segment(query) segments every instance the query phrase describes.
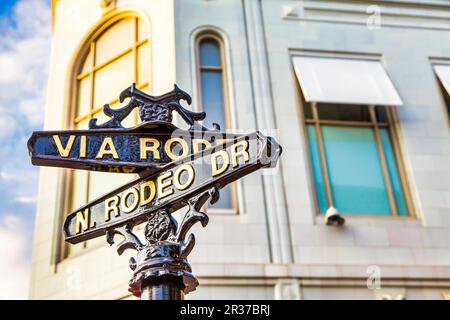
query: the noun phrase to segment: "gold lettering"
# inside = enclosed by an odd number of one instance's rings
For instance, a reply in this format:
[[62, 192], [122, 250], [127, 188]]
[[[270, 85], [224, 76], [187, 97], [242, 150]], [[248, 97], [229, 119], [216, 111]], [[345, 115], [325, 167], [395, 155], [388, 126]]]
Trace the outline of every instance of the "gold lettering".
[[[237, 167], [238, 165], [238, 157], [242, 156], [244, 159], [244, 163], [248, 161], [249, 161], [248, 145], [249, 147], [248, 141], [244, 140], [241, 141], [236, 143], [231, 146], [231, 151], [232, 163], [233, 167]], [[240, 151], [236, 150], [240, 147], [242, 147]]]
[[[226, 171], [229, 165], [229, 156], [226, 150], [221, 150], [216, 152], [211, 155], [212, 175], [213, 177], [218, 175]], [[217, 159], [219, 157], [223, 158], [222, 159], [222, 163], [219, 163]], [[218, 165], [222, 165], [219, 168]]]
[[[168, 140], [167, 141], [165, 145], [165, 152], [171, 160], [176, 160], [180, 158], [184, 157], [188, 155], [189, 149], [188, 145], [186, 141], [180, 138], [172, 138]], [[171, 149], [173, 143], [178, 143], [182, 146], [182, 151], [181, 155], [175, 155], [172, 151], [172, 147]]]
[[105, 138], [103, 141], [98, 153], [96, 157], [96, 159], [101, 159], [106, 155], [112, 155], [114, 159], [119, 159], [116, 149], [114, 145], [111, 137], [105, 137]]
[[116, 196], [111, 197], [106, 200], [105, 201], [105, 214], [104, 219], [105, 217], [105, 222], [108, 222], [110, 219], [111, 215], [111, 211], [113, 211], [116, 218], [117, 217], [120, 215], [120, 214], [118, 206], [120, 200], [119, 196], [115, 195]]
[[86, 208], [83, 212], [81, 211], [77, 212], [76, 217], [76, 234], [81, 233], [81, 227], [83, 231], [87, 231], [89, 228], [90, 212], [89, 208]]
[[[174, 180], [175, 186], [178, 190], [184, 190], [188, 188], [193, 182], [195, 177], [195, 173], [193, 168], [192, 166], [188, 164], [184, 164], [184, 165], [179, 166], [175, 172], [174, 176]], [[182, 183], [180, 180], [181, 175], [184, 171], [187, 172], [188, 177], [185, 183]]]
[[[139, 195], [138, 191], [134, 188], [133, 187], [127, 190], [126, 190], [122, 197], [121, 206], [122, 210], [126, 213], [129, 213], [135, 210], [139, 203]], [[132, 203], [128, 206], [127, 204], [129, 196], [130, 196], [133, 195], [133, 199]]]
[[70, 135], [67, 143], [65, 149], [62, 145], [62, 143], [59, 136], [57, 135], [53, 135], [53, 138], [56, 145], [59, 153], [61, 156], [62, 157], [68, 157], [73, 145], [74, 141], [75, 141], [75, 137], [74, 135]]
[[[151, 202], [154, 198], [156, 193], [156, 189], [155, 184], [153, 181], [148, 181], [140, 185], [140, 206], [142, 206], [147, 204]], [[146, 198], [145, 197], [145, 189], [148, 188], [149, 188], [150, 192], [149, 196]]]
[[[157, 182], [158, 196], [159, 199], [162, 199], [174, 193], [174, 189], [168, 187], [171, 187], [173, 183], [173, 180], [168, 178], [171, 178], [173, 173], [171, 172], [173, 171], [168, 171], [157, 178]], [[163, 190], [166, 189], [167, 187], [167, 190]]]
[[194, 154], [200, 152], [201, 150], [201, 145], [203, 145], [206, 147], [203, 149], [207, 149], [211, 147], [211, 143], [207, 140], [203, 139], [193, 139], [192, 144], [193, 142], [193, 150]]
[[82, 158], [86, 158], [86, 136], [80, 136], [80, 153], [79, 157]]
[[123, 166], [122, 169], [124, 173], [130, 173], [134, 172], [136, 168], [135, 167], [127, 166]]
[[[152, 152], [153, 154], [154, 159], [160, 159], [160, 153], [158, 149], [160, 147], [160, 143], [157, 139], [151, 138], [140, 138], [140, 159], [144, 160], [147, 159], [147, 152]], [[152, 145], [148, 146], [147, 143], [152, 143]]]
[[109, 165], [108, 168], [109, 168], [109, 172], [111, 172], [120, 173], [121, 171], [120, 172], [120, 167], [118, 166], [113, 166]]

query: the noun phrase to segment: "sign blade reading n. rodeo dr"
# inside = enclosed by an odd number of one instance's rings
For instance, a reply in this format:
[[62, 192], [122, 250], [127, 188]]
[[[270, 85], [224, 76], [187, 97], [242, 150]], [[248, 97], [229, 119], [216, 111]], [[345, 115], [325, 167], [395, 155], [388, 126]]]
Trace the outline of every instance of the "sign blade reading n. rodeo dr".
[[162, 208], [166, 208], [168, 214], [187, 205], [189, 199], [213, 187], [221, 188], [227, 184], [245, 175], [275, 163], [281, 151], [277, 143], [257, 132], [252, 134], [239, 137], [224, 144], [213, 147], [170, 163], [158, 170], [95, 200], [72, 213], [68, 216], [64, 225], [64, 231], [67, 242], [76, 243], [103, 235], [109, 230], [128, 224], [134, 225], [145, 220], [148, 216]]

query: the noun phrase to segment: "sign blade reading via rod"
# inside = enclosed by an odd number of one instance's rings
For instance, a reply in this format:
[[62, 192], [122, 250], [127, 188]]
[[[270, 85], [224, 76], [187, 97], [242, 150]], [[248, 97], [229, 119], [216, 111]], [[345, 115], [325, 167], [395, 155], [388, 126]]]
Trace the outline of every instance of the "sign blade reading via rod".
[[179, 158], [184, 155], [197, 153], [205, 148], [217, 145], [228, 139], [232, 139], [241, 136], [236, 134], [222, 133], [215, 131], [203, 131], [199, 132], [184, 130], [162, 123], [150, 125], [146, 124], [130, 129], [119, 129], [76, 130], [58, 131], [34, 132], [28, 143], [28, 147], [33, 165], [60, 167], [68, 168], [121, 173], [138, 173], [151, 168], [158, 168]]

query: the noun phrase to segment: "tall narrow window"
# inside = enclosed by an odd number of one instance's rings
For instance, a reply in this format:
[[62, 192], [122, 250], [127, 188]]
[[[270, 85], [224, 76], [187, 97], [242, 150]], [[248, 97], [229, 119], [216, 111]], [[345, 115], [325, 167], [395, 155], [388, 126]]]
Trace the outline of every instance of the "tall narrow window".
[[[202, 111], [206, 112], [207, 116], [203, 124], [206, 128], [212, 128], [213, 123], [219, 124], [222, 130], [226, 129], [231, 127], [228, 110], [228, 99], [226, 87], [226, 77], [223, 46], [221, 38], [214, 34], [205, 34], [198, 37], [197, 42], [198, 81], [200, 104]], [[223, 211], [237, 211], [236, 183], [232, 183], [220, 191], [220, 200], [215, 204], [211, 208]]]
[[313, 176], [316, 189], [316, 195], [319, 212], [323, 213], [331, 206], [337, 207], [342, 214], [361, 214], [407, 216], [409, 211], [402, 180], [396, 145], [391, 133], [390, 122], [391, 116], [389, 108], [379, 106], [327, 104], [322, 103], [304, 103], [304, 111]]
[[[135, 83], [140, 90], [148, 91], [150, 84], [150, 47], [147, 24], [137, 17], [127, 17], [113, 21], [96, 35], [90, 43], [88, 51], [79, 69], [76, 77], [74, 111], [72, 126], [75, 129], [87, 129], [89, 120], [96, 117], [99, 124], [109, 120], [102, 112], [103, 105], [107, 103], [113, 108], [119, 105], [118, 96], [122, 90]], [[74, 210], [104, 193], [117, 187], [134, 178], [134, 175], [111, 173], [93, 172], [74, 169], [71, 173], [69, 191], [69, 208]], [[68, 246], [63, 255], [71, 255], [87, 246], [95, 245], [95, 240], [88, 243]], [[129, 117], [124, 121], [123, 125], [134, 126], [137, 121], [137, 111], [133, 117]], [[104, 242], [104, 238], [97, 241]]]

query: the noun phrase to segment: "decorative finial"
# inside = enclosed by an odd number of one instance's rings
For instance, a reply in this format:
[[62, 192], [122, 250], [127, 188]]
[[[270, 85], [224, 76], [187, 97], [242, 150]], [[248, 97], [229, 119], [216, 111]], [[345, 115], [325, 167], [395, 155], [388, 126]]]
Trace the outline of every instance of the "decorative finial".
[[117, 0], [100, 0], [100, 5], [102, 8], [103, 9], [108, 11], [116, 8]]

